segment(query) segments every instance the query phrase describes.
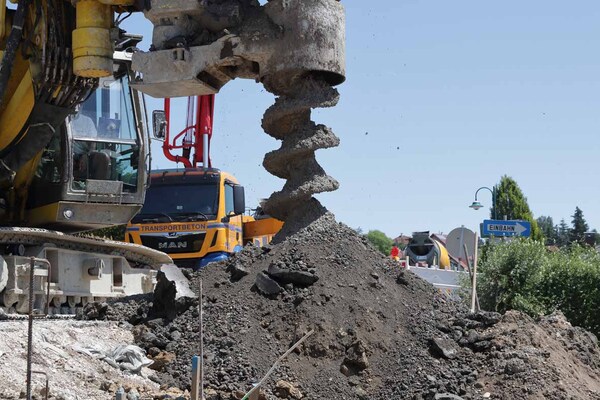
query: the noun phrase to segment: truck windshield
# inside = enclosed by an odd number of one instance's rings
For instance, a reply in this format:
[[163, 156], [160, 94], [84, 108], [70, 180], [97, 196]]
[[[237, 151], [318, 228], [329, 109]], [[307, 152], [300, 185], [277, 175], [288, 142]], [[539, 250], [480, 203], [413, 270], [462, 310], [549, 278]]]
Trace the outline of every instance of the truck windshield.
[[217, 184], [185, 185], [155, 185], [150, 187], [146, 193], [146, 197], [143, 208], [132, 221], [134, 223], [150, 223], [180, 221], [193, 221], [213, 219], [216, 218], [219, 200]]

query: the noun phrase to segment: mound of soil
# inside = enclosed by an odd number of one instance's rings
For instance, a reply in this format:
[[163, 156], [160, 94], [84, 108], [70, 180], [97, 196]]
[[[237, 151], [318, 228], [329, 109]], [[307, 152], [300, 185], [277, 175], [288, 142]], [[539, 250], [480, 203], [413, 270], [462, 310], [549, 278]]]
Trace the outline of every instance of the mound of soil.
[[[311, 329], [314, 333], [280, 365], [263, 389], [263, 398], [351, 399], [600, 399], [600, 352], [596, 337], [581, 329], [571, 327], [561, 314], [556, 314], [537, 321], [514, 311], [505, 315], [484, 312], [471, 314], [459, 304], [449, 300], [426, 282], [409, 272], [402, 271], [350, 228], [336, 222], [331, 214], [323, 213], [309, 225], [276, 244], [265, 248], [248, 247], [227, 261], [189, 275], [195, 291], [203, 283], [205, 386], [209, 399], [238, 399], [261, 379], [278, 357]], [[199, 352], [199, 311], [194, 303], [173, 318], [153, 313], [151, 301], [139, 299], [116, 306], [109, 306], [104, 317], [123, 319], [136, 324], [133, 331], [137, 341], [155, 359], [160, 381], [165, 386], [189, 388], [191, 357]]]

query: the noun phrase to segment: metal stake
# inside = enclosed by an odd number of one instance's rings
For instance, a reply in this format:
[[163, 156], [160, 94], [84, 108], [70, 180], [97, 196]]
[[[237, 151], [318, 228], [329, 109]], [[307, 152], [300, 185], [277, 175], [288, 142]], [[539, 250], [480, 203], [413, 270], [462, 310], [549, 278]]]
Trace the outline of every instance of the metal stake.
[[192, 359], [192, 387], [191, 400], [204, 400], [203, 389], [203, 372], [204, 368], [203, 357], [203, 312], [202, 301], [203, 295], [202, 280], [200, 280], [198, 289], [199, 291], [199, 302], [198, 306], [199, 318], [199, 331], [198, 356], [194, 356]]
[[[51, 264], [47, 260], [43, 259], [38, 259], [34, 257], [30, 257], [30, 267], [29, 271], [30, 275], [29, 284], [28, 315], [28, 338], [26, 384], [26, 400], [32, 400], [31, 388], [32, 382], [32, 373], [42, 374], [46, 375], [46, 396], [47, 398], [49, 388], [47, 375], [44, 372], [32, 371], [33, 341], [33, 321], [36, 316], [43, 316], [47, 315], [50, 296]], [[36, 261], [47, 265], [47, 288], [45, 309], [45, 313], [43, 314], [34, 315], [33, 311], [34, 299], [34, 288], [35, 266]]]
[[28, 339], [27, 362], [27, 373], [26, 382], [27, 386], [26, 391], [27, 400], [32, 400], [31, 391], [31, 383], [32, 371], [31, 367], [32, 361], [33, 321], [33, 310], [34, 294], [33, 290], [34, 282], [34, 278], [35, 258], [31, 256], [30, 261], [30, 277], [29, 281], [28, 322]]

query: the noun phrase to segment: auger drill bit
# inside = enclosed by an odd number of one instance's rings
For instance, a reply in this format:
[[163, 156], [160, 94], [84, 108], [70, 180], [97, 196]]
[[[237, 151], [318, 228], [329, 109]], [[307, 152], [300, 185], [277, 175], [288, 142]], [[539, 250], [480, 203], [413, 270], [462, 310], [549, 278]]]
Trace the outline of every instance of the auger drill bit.
[[274, 104], [264, 114], [262, 126], [266, 133], [282, 141], [280, 149], [267, 153], [262, 164], [267, 171], [280, 178], [287, 180], [282, 190], [272, 194], [263, 206], [266, 213], [284, 221], [294, 212], [310, 201], [313, 194], [337, 190], [339, 186], [338, 182], [326, 174], [315, 158], [315, 150], [339, 146], [339, 139], [326, 125], [316, 125], [310, 118], [312, 108], [332, 107], [337, 104], [339, 97], [337, 90], [324, 80], [310, 75], [306, 77], [298, 77], [284, 87], [277, 88], [270, 86], [269, 79], [265, 80], [265, 88], [279, 96]]
[[343, 6], [336, 0], [270, 0], [264, 7], [252, 0], [148, 0], [145, 16], [154, 23], [153, 51], [133, 53], [133, 69], [142, 73], [134, 87], [155, 97], [175, 97], [216, 93], [229, 81], [237, 77], [250, 78], [263, 83], [267, 89], [278, 97], [274, 105], [265, 112], [262, 125], [268, 134], [282, 141], [280, 148], [266, 155], [263, 164], [270, 173], [287, 180], [282, 190], [274, 193], [263, 206], [267, 213], [288, 223], [297, 215], [317, 215], [324, 210], [312, 196], [316, 193], [336, 190], [339, 183], [326, 174], [315, 159], [315, 150], [338, 146], [339, 140], [328, 127], [316, 124], [310, 120], [311, 108], [332, 107], [337, 103], [339, 95], [333, 87], [345, 81], [345, 27]]

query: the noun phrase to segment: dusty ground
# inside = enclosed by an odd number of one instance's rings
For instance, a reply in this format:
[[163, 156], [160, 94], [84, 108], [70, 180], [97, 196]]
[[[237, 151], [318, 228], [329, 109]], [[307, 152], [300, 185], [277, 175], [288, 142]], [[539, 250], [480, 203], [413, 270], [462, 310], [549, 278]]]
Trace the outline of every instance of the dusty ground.
[[[141, 376], [127, 374], [102, 361], [78, 352], [75, 348], [93, 346], [106, 350], [121, 344], [133, 344], [133, 337], [131, 330], [114, 322], [86, 321], [34, 321], [34, 343], [33, 370], [48, 372], [50, 382], [50, 398], [58, 400], [102, 400], [114, 398], [114, 391], [122, 386], [131, 392], [131, 398], [135, 398], [136, 391], [140, 398], [150, 396], [157, 391], [159, 385], [147, 378], [155, 372], [145, 367]], [[0, 326], [0, 399], [7, 400], [24, 398], [26, 377], [27, 333], [27, 321], [1, 321]], [[35, 374], [33, 392], [36, 398], [41, 399], [40, 391], [44, 386], [43, 377]]]
[[[210, 399], [238, 399], [267, 372], [274, 360], [310, 329], [316, 331], [298, 351], [290, 355], [267, 383], [263, 398], [349, 399], [600, 399], [600, 352], [596, 338], [583, 330], [571, 327], [559, 313], [537, 322], [519, 313], [498, 314], [490, 313], [470, 314], [458, 304], [449, 301], [426, 283], [409, 272], [400, 271], [353, 231], [326, 214], [298, 233], [269, 248], [248, 248], [225, 263], [215, 264], [192, 276], [193, 288], [203, 281], [207, 392]], [[197, 303], [172, 304], [167, 315], [154, 309], [150, 298], [139, 298], [99, 309], [89, 306], [87, 312], [91, 317], [127, 320], [135, 325], [133, 331], [136, 341], [160, 362], [158, 380], [165, 386], [189, 387], [189, 361], [199, 344]]]

